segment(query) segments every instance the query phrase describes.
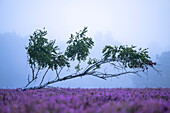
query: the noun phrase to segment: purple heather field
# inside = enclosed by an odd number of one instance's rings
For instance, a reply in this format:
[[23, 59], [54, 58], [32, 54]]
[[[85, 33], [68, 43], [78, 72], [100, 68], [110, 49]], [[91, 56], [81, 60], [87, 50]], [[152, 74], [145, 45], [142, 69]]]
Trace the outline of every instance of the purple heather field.
[[124, 88], [104, 89], [100, 88], [96, 89], [87, 89], [75, 88], [77, 89], [69, 88], [62, 88], [59, 90], [56, 88], [46, 88], [44, 89], [30, 90], [22, 91], [19, 89], [0, 89], [0, 113], [170, 113], [170, 88], [148, 88], [140, 89]]

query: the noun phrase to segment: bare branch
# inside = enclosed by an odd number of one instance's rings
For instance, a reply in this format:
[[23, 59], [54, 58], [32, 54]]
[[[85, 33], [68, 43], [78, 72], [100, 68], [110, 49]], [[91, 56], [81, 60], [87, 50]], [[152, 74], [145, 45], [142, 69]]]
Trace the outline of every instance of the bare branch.
[[34, 68], [31, 66], [30, 66], [32, 70], [32, 80], [30, 82], [30, 75], [28, 75], [28, 79], [27, 77], [28, 82], [25, 87], [29, 87], [27, 86], [33, 82], [33, 81], [37, 79], [37, 76], [40, 69], [39, 68], [36, 74], [36, 76], [34, 76], [35, 69], [35, 65]]
[[49, 67], [44, 74], [40, 83], [40, 85], [41, 85], [45, 77], [45, 76], [47, 73], [49, 69]]
[[97, 72], [92, 72], [90, 73], [87, 74], [90, 75], [103, 79], [106, 80], [108, 80], [102, 76], [98, 76], [98, 74], [94, 74]]
[[30, 81], [26, 84], [25, 88], [35, 80], [38, 78], [36, 77]]
[[114, 66], [114, 68], [118, 70], [118, 71], [122, 69], [123, 71], [124, 69], [118, 61], [117, 60], [118, 65], [115, 63], [111, 62], [110, 64]]
[[[53, 80], [47, 82], [42, 85], [37, 86], [28, 88], [24, 88], [23, 90], [32, 89], [38, 89], [46, 87], [47, 85], [61, 81], [63, 81], [75, 78], [80, 77], [87, 75], [91, 75], [105, 80], [108, 78], [115, 77], [122, 75], [131, 73], [135, 74], [139, 72], [137, 71], [132, 71], [124, 72], [117, 74], [109, 74], [93, 71], [92, 72], [86, 73], [85, 72], [75, 75], [71, 76], [73, 75], [69, 75], [62, 78], [61, 79]], [[100, 76], [101, 75], [103, 76]]]
[[39, 67], [35, 77], [37, 77], [40, 70], [40, 67]]
[[136, 73], [134, 73], [140, 77], [142, 77], [140, 74]]
[[126, 71], [128, 72], [124, 72], [116, 74], [109, 74], [103, 73], [103, 76], [106, 76], [104, 78], [116, 77], [122, 75], [127, 74], [131, 74], [129, 73], [135, 74], [139, 72], [137, 71]]
[[34, 69], [31, 65], [32, 73], [32, 81], [34, 78], [34, 73], [35, 67], [34, 65]]
[[115, 77], [126, 74], [131, 74], [129, 73], [136, 74], [140, 71], [128, 71], [116, 74], [110, 74], [112, 73], [109, 74], [95, 71], [87, 74], [98, 77], [104, 79], [108, 78]]
[[155, 68], [153, 67], [152, 66], [153, 70], [154, 70], [161, 76], [162, 76], [161, 72]]
[[58, 78], [59, 80], [59, 76], [64, 67], [61, 67], [58, 73], [57, 69], [56, 68], [56, 73], [57, 77], [54, 79], [57, 79]]
[[29, 77], [30, 79], [30, 75], [28, 73], [28, 78], [27, 79], [29, 84], [30, 80]]

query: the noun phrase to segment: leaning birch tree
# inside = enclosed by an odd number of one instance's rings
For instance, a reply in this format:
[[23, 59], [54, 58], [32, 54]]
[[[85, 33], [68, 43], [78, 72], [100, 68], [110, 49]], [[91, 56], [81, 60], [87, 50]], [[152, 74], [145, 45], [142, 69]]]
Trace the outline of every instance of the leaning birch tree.
[[[148, 54], [148, 49], [143, 49], [141, 48], [137, 49], [137, 47], [132, 45], [133, 46], [122, 45], [118, 46], [106, 45], [103, 48], [102, 53], [103, 55], [101, 59], [91, 58], [89, 57], [90, 51], [94, 45], [94, 43], [91, 37], [87, 37], [86, 35], [87, 31], [87, 27], [84, 27], [84, 29], [79, 31], [75, 33], [75, 35], [72, 34], [67, 42], [67, 47], [65, 51], [63, 52], [59, 52], [59, 47], [55, 45], [55, 40], [48, 41], [47, 37], [46, 39], [47, 32], [45, 29], [41, 30], [37, 30], [30, 36], [29, 41], [29, 45], [25, 48], [27, 51], [28, 62], [30, 67], [32, 71], [32, 77], [28, 76], [28, 82], [23, 90], [30, 89], [38, 89], [43, 88], [49, 85], [50, 84], [79, 77], [85, 76], [88, 75], [100, 78], [106, 80], [107, 78], [116, 77], [127, 74], [136, 74], [140, 76], [138, 72], [144, 72], [148, 70], [148, 67], [150, 67], [157, 71], [153, 66], [157, 63], [153, 62]], [[60, 75], [64, 68], [70, 68], [71, 66], [71, 62], [74, 62], [78, 64], [75, 67], [75, 71], [73, 74], [65, 75]], [[106, 64], [109, 64], [116, 69], [121, 70], [121, 72], [117, 73], [113, 72], [109, 73], [100, 70], [102, 66]], [[28, 87], [32, 82], [39, 78], [39, 72], [43, 70], [45, 70], [45, 72], [42, 76], [41, 81], [38, 86], [30, 87]], [[55, 79], [45, 82], [44, 83], [44, 78], [45, 78], [49, 70], [54, 70], [55, 74]], [[81, 68], [81, 63], [86, 63], [86, 68]]]

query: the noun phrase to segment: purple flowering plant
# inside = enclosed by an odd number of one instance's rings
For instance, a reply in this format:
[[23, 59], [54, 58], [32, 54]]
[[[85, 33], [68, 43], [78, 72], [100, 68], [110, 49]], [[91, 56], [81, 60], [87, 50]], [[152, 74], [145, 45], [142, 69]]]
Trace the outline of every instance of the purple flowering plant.
[[69, 88], [61, 88], [62, 92], [56, 88], [43, 88], [45, 89], [27, 90], [25, 91], [13, 89], [0, 89], [0, 113], [170, 113], [170, 88], [150, 88], [138, 89], [124, 88], [104, 89], [100, 88], [94, 89], [89, 89], [75, 88], [77, 89]]

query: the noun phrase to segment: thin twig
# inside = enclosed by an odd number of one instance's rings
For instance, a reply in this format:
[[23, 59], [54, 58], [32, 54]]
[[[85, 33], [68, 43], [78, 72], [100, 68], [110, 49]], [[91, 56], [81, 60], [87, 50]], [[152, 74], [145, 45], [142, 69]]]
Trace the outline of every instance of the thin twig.
[[30, 75], [28, 73], [28, 78], [27, 79], [29, 84], [30, 80], [29, 77], [30, 79]]
[[42, 79], [40, 83], [40, 85], [41, 85], [45, 77], [45, 76], [47, 73], [49, 69], [49, 67], [44, 74]]
[[35, 80], [38, 78], [36, 76], [35, 78], [28, 82], [26, 86], [24, 87], [26, 87], [30, 84]]
[[34, 65], [34, 69], [31, 65], [32, 73], [32, 79], [34, 79], [34, 73], [35, 67]]
[[59, 76], [64, 67], [61, 67], [58, 73], [57, 69], [56, 68], [56, 73], [57, 77], [54, 79], [57, 79], [58, 78], [59, 80]]
[[37, 77], [40, 70], [40, 67], [39, 67], [35, 77]]

